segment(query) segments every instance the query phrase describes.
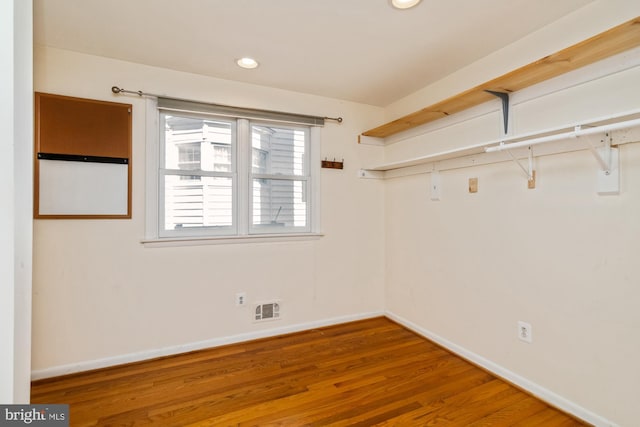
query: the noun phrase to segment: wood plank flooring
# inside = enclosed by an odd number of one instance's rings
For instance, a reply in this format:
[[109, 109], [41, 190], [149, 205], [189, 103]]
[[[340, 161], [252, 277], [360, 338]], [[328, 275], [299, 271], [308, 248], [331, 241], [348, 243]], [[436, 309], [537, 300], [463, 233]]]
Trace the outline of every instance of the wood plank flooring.
[[153, 424], [164, 426], [492, 426], [579, 426], [583, 424], [435, 345], [385, 318], [377, 318], [314, 330], [68, 376], [34, 382], [32, 386], [32, 403], [70, 403], [71, 426], [127, 426]]

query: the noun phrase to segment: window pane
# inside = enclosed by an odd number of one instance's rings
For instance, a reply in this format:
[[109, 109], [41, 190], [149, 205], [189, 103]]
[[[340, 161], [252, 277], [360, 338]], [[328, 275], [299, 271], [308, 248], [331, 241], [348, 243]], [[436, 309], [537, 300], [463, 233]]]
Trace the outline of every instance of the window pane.
[[162, 114], [161, 118], [164, 124], [165, 152], [164, 168], [169, 169], [213, 171], [224, 172], [232, 172], [232, 123], [228, 122], [201, 118]]
[[184, 228], [211, 227], [229, 227], [233, 225], [233, 208], [232, 179], [228, 177], [188, 177], [176, 175], [166, 175], [165, 180], [165, 230], [176, 230]]
[[[253, 179], [253, 199], [252, 222], [253, 226], [280, 228], [285, 227], [307, 227], [306, 181], [298, 180]], [[271, 232], [278, 232], [275, 229]]]
[[305, 157], [306, 141], [308, 137], [308, 129], [304, 128], [290, 128], [274, 126], [260, 125], [251, 125], [252, 151], [252, 173], [295, 175], [305, 175]]

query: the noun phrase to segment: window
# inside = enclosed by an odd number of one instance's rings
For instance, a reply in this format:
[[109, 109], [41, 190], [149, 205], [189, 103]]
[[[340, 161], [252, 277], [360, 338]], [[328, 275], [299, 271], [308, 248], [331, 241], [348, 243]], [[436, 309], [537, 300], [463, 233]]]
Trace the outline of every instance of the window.
[[311, 233], [317, 231], [317, 188], [317, 168], [319, 168], [318, 148], [312, 149], [312, 136], [318, 134], [316, 126], [218, 116], [207, 112], [196, 112], [159, 108], [159, 152], [157, 168], [157, 237], [188, 237], [256, 236]]
[[289, 228], [308, 230], [308, 213], [307, 204], [308, 182], [308, 150], [309, 128], [297, 128], [251, 123], [251, 132], [252, 163], [251, 172], [251, 231], [256, 232], [275, 232]]
[[160, 178], [160, 236], [197, 235], [199, 230], [208, 230], [210, 234], [231, 234], [235, 233], [233, 188], [234, 180], [232, 154], [234, 147], [235, 124], [231, 121], [163, 112], [160, 116], [161, 130], [161, 153], [159, 174]]

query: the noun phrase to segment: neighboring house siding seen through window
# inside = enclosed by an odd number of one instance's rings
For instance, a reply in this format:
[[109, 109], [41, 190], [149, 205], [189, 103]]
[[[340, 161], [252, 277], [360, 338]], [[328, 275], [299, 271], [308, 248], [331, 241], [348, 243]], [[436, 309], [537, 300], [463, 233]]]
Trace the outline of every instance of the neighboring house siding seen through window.
[[307, 200], [308, 185], [307, 168], [307, 142], [309, 138], [308, 128], [288, 128], [263, 124], [257, 125], [251, 124], [252, 158], [251, 178], [252, 195], [251, 204], [252, 208], [251, 217], [252, 230], [256, 232], [272, 232], [289, 227], [308, 229]]
[[203, 237], [308, 233], [313, 230], [311, 206], [313, 195], [310, 148], [312, 126], [217, 116], [209, 113], [176, 111], [160, 109], [159, 120], [160, 127], [159, 144], [160, 151], [158, 173], [158, 237]]

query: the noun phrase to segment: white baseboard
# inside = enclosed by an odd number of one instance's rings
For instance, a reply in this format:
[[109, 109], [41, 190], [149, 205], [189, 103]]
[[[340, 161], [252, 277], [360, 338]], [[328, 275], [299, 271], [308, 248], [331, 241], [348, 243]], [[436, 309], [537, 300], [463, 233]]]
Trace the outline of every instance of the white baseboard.
[[455, 354], [483, 368], [497, 376], [521, 388], [545, 402], [563, 411], [598, 427], [619, 427], [614, 423], [539, 385], [495, 363], [452, 342], [447, 340], [432, 332], [419, 326], [414, 323], [386, 310], [385, 316], [418, 334], [430, 340]]
[[385, 316], [383, 311], [343, 316], [264, 330], [217, 338], [191, 343], [133, 353], [64, 365], [56, 366], [31, 372], [31, 380], [37, 380], [65, 375], [92, 370], [168, 356], [225, 345], [248, 341], [302, 331], [381, 316]]

